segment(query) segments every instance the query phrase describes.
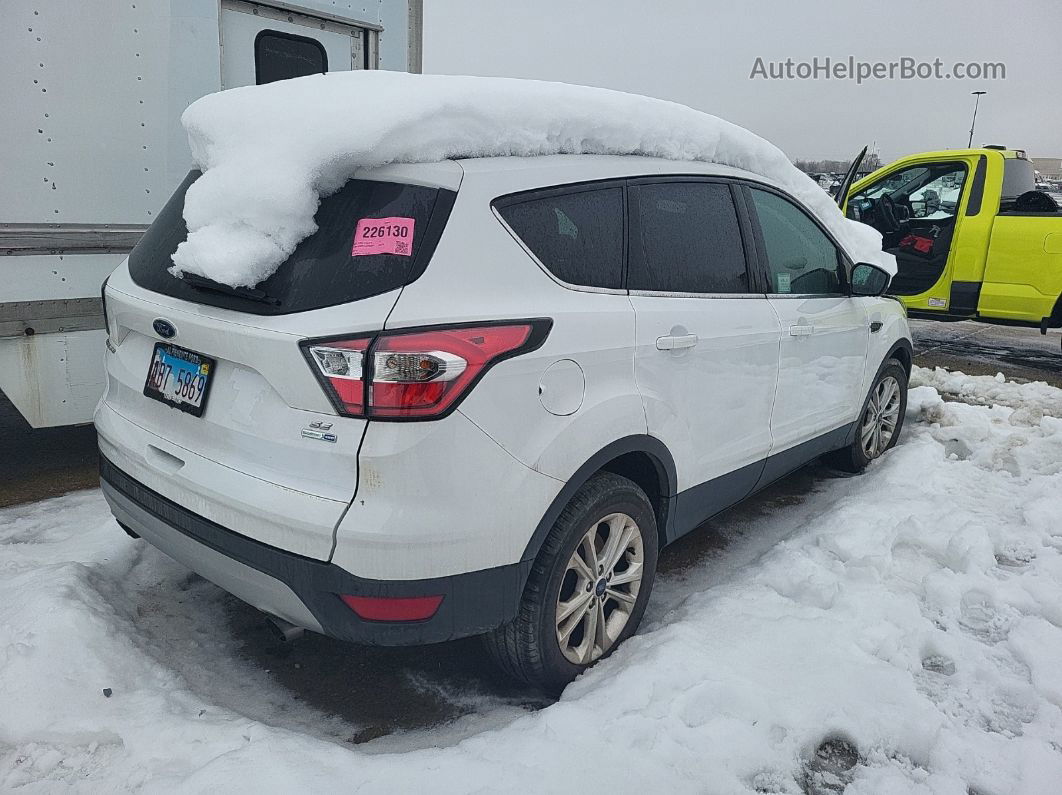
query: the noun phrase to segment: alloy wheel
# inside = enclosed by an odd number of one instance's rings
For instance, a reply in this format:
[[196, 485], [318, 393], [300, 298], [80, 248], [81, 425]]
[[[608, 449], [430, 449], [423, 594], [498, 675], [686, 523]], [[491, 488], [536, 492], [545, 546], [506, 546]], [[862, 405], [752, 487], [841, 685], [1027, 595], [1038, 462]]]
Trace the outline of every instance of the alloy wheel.
[[584, 535], [570, 558], [559, 589], [555, 616], [556, 636], [564, 658], [577, 665], [586, 665], [598, 659], [610, 650], [626, 627], [636, 603], [644, 572], [644, 548], [640, 530], [635, 520], [625, 513], [612, 513], [599, 520]]
[[879, 456], [888, 448], [896, 429], [899, 418], [901, 396], [899, 384], [894, 376], [887, 376], [880, 381], [872, 393], [866, 409], [860, 431], [862, 450], [868, 461]]

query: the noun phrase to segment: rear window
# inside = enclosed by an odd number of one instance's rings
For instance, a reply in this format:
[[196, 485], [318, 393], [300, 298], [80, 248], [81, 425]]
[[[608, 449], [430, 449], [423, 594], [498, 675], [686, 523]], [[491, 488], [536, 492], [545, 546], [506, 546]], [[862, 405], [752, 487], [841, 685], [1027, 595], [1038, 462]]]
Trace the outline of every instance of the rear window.
[[569, 285], [621, 289], [623, 278], [623, 190], [620, 186], [559, 192], [500, 205], [496, 208], [515, 233], [551, 273]]
[[192, 286], [168, 273], [176, 247], [188, 237], [183, 211], [185, 193], [201, 172], [193, 170], [184, 180], [129, 256], [129, 269], [134, 282], [146, 289], [184, 300], [256, 314], [289, 314], [352, 302], [397, 289], [414, 281], [424, 270], [443, 231], [456, 194], [442, 189], [353, 179], [333, 195], [322, 200], [315, 218], [319, 230], [301, 242], [287, 261], [255, 288], [270, 299], [266, 302]]

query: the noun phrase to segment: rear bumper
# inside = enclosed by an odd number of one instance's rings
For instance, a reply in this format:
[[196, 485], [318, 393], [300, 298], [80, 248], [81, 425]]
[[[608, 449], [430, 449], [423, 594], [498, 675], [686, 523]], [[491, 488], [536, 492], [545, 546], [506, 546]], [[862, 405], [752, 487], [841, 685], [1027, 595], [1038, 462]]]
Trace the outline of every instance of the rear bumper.
[[[364, 644], [393, 646], [426, 644], [484, 633], [514, 618], [532, 561], [440, 578], [417, 580], [387, 581], [358, 578], [335, 564], [298, 555], [235, 533], [180, 506], [139, 483], [101, 455], [101, 487], [118, 521], [170, 556], [251, 605], [289, 622], [339, 639]], [[443, 595], [438, 611], [428, 620], [413, 622], [383, 622], [363, 620], [342, 602], [338, 594], [388, 598]]]

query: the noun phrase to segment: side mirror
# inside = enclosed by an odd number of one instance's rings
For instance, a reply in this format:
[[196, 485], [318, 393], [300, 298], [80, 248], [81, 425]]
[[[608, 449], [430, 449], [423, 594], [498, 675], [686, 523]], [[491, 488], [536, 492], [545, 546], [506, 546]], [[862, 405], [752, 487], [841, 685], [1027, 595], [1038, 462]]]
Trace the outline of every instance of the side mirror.
[[876, 297], [884, 294], [891, 279], [890, 275], [880, 267], [869, 263], [858, 263], [852, 268], [851, 281], [851, 294], [855, 296]]

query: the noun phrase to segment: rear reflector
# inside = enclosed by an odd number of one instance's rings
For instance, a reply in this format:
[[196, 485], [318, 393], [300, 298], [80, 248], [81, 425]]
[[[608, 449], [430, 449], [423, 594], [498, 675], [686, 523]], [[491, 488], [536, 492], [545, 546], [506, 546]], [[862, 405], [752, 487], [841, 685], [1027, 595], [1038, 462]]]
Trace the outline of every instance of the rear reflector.
[[533, 320], [448, 326], [382, 332], [377, 335], [303, 342], [303, 348], [337, 411], [348, 416], [396, 419], [433, 419], [447, 415], [493, 364], [539, 347], [544, 341], [552, 323], [547, 318]]
[[441, 604], [443, 596], [405, 597], [388, 598], [380, 597], [369, 597], [340, 594], [342, 601], [361, 618], [367, 620], [396, 622], [425, 620], [433, 616]]

